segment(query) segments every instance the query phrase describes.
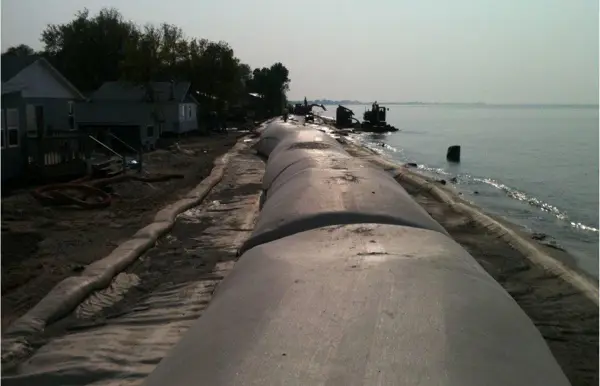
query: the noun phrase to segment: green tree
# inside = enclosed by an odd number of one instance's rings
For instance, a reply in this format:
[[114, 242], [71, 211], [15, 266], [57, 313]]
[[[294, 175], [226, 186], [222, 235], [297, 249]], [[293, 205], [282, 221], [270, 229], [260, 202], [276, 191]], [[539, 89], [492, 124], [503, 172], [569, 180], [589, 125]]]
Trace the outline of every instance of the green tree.
[[41, 39], [45, 46], [44, 50], [46, 55], [59, 71], [63, 73], [78, 87], [83, 90], [94, 90], [107, 80], [115, 80], [119, 78], [121, 70], [121, 63], [124, 59], [125, 48], [130, 39], [135, 39], [138, 31], [133, 23], [125, 21], [120, 13], [115, 8], [107, 8], [100, 11], [95, 17], [90, 17], [88, 9], [77, 13], [71, 22], [58, 25], [50, 25], [43, 31]]
[[289, 77], [289, 71], [282, 63], [276, 63], [269, 67], [258, 68], [253, 71], [253, 76], [249, 87], [250, 91], [262, 94], [265, 101], [266, 107], [272, 114], [280, 114], [287, 103], [286, 93], [289, 89], [290, 80]]
[[[289, 72], [283, 64], [279, 63], [252, 71], [250, 67], [235, 56], [234, 50], [225, 41], [215, 42], [196, 38], [188, 39], [178, 26], [167, 24], [138, 26], [127, 20], [115, 8], [105, 8], [92, 17], [87, 9], [77, 13], [71, 22], [50, 25], [43, 31], [41, 39], [44, 45], [43, 54], [69, 79], [79, 88], [91, 92], [107, 81], [124, 80], [147, 85], [155, 81], [190, 81], [193, 90], [214, 97], [207, 108], [221, 110], [240, 103], [250, 91], [261, 93], [268, 108], [272, 113], [279, 113], [285, 103], [285, 95], [290, 83]], [[13, 52], [29, 52], [24, 49], [14, 48]]]
[[20, 45], [10, 47], [6, 50], [4, 54], [16, 56], [28, 56], [33, 55], [36, 53], [33, 48], [29, 46], [24, 44], [20, 44]]

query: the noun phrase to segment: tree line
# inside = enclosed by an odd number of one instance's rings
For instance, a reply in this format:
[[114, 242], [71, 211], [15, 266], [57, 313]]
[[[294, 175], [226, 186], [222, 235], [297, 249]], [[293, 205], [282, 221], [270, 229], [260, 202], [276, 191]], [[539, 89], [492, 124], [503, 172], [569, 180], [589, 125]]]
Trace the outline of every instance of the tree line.
[[41, 34], [41, 41], [44, 46], [41, 52], [35, 52], [30, 46], [20, 45], [9, 48], [3, 55], [26, 55], [39, 54], [47, 59], [80, 90], [87, 92], [95, 90], [107, 81], [123, 80], [145, 85], [155, 81], [190, 81], [194, 91], [213, 97], [214, 109], [222, 110], [240, 104], [251, 92], [262, 95], [263, 107], [268, 115], [280, 114], [287, 102], [286, 97], [290, 81], [288, 69], [280, 62], [267, 67], [253, 69], [236, 57], [233, 49], [224, 41], [215, 42], [200, 38], [187, 38], [180, 27], [167, 23], [139, 26], [125, 19], [117, 9], [105, 8], [92, 17], [87, 9], [76, 13], [74, 19], [66, 23], [48, 25]]

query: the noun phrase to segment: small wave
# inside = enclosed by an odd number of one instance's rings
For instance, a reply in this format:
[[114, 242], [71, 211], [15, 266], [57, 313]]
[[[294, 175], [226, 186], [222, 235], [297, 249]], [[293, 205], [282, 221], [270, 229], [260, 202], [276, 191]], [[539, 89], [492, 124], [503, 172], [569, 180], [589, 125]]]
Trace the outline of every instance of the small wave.
[[560, 220], [568, 221], [572, 227], [582, 230], [596, 232], [598, 232], [598, 229], [593, 227], [582, 224], [582, 223], [570, 221], [567, 213], [554, 206], [535, 197], [532, 197], [523, 192], [508, 186], [495, 180], [488, 178], [472, 178], [474, 181], [481, 182], [503, 191], [510, 197], [519, 201], [528, 203], [530, 205], [538, 208], [543, 211], [551, 214]]
[[380, 145], [382, 146], [381, 147], [387, 150], [395, 153], [400, 152], [401, 152], [401, 149], [398, 149], [394, 147], [384, 143]]
[[587, 226], [581, 223], [577, 222], [578, 223], [572, 222], [571, 221], [571, 226], [575, 228], [587, 231], [595, 232], [599, 232], [599, 230], [600, 229], [589, 226]]
[[417, 169], [442, 175], [450, 175], [452, 174], [446, 171], [442, 168], [429, 167], [425, 165], [418, 165]]
[[[356, 134], [350, 135], [354, 142], [360, 142], [362, 146], [365, 146], [372, 150], [373, 150], [380, 154], [384, 154], [386, 150], [387, 152], [400, 153], [404, 151], [394, 147], [384, 142], [374, 142], [373, 134], [369, 133], [368, 134], [362, 133], [364, 134]], [[383, 136], [389, 135], [391, 133], [384, 133], [382, 134], [376, 134]]]
[[402, 151], [386, 144], [377, 144], [370, 143], [365, 145], [370, 149], [375, 151], [381, 154], [383, 154], [387, 151], [388, 152], [397, 153]]
[[[553, 205], [535, 197], [530, 196], [524, 192], [506, 185], [496, 180], [489, 178], [481, 178], [472, 176], [467, 174], [459, 175], [447, 171], [443, 168], [439, 167], [432, 167], [427, 165], [419, 164], [417, 168], [420, 172], [429, 173], [442, 176], [454, 176], [458, 177], [459, 181], [469, 181], [483, 183], [502, 191], [509, 197], [528, 204], [554, 216], [558, 219], [566, 222], [572, 227], [579, 230], [598, 233], [600, 229], [571, 220], [566, 212]], [[382, 155], [386, 155], [392, 152], [399, 154], [403, 154], [403, 149], [397, 149], [385, 143], [376, 143], [369, 141], [365, 141], [364, 135], [358, 135], [353, 139], [357, 142]], [[393, 158], [403, 158], [397, 155]], [[405, 163], [411, 160], [404, 159]]]

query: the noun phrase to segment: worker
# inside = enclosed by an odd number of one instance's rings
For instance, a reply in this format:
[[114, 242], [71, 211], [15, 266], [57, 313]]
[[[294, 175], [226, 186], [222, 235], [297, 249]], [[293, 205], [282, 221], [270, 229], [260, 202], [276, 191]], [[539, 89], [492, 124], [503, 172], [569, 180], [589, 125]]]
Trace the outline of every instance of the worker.
[[284, 108], [283, 111], [283, 118], [284, 122], [287, 122], [289, 114], [289, 112], [287, 108]]

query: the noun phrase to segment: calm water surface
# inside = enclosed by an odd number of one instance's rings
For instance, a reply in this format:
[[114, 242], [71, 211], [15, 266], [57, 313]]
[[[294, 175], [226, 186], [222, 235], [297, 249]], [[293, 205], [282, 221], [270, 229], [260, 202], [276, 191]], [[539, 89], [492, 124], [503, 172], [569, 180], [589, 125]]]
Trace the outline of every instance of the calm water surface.
[[[402, 130], [388, 135], [363, 134], [359, 137], [364, 143], [382, 151], [397, 161], [418, 163], [421, 170], [438, 178], [458, 177], [457, 187], [470, 200], [491, 213], [499, 215], [532, 231], [545, 233], [555, 242], [573, 255], [581, 268], [598, 277], [598, 110], [594, 108], [555, 108], [436, 106], [391, 106], [386, 121]], [[445, 159], [447, 147], [454, 144], [462, 146], [461, 164], [448, 164]], [[366, 106], [349, 106], [361, 120]], [[336, 106], [332, 106], [326, 115], [334, 115]]]

